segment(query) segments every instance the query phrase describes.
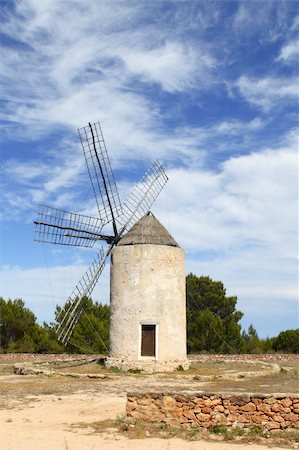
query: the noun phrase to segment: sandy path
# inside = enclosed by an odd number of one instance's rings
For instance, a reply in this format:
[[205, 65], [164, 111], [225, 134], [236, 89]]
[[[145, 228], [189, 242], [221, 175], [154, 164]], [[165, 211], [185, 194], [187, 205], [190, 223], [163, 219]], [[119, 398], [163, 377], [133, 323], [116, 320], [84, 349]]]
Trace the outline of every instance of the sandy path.
[[100, 394], [89, 392], [83, 394], [61, 395], [63, 396], [49, 395], [32, 397], [24, 403], [20, 402], [11, 409], [0, 409], [0, 421], [1, 425], [0, 444], [1, 450], [115, 450], [123, 449], [134, 450], [144, 449], [153, 450], [225, 450], [233, 449], [238, 450], [269, 450], [269, 447], [262, 445], [249, 445], [237, 443], [225, 442], [185, 441], [180, 439], [160, 439], [154, 438], [130, 440], [118, 433], [108, 432], [94, 433], [94, 429], [90, 425], [95, 422], [110, 419], [114, 420], [117, 416], [124, 413], [126, 397], [114, 394]]

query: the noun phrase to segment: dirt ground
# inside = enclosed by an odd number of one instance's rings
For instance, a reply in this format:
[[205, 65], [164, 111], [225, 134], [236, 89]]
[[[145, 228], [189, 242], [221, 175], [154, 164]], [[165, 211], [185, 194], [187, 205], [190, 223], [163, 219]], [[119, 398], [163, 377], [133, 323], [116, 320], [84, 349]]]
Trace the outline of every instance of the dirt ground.
[[[128, 430], [123, 426], [127, 391], [161, 391], [256, 392], [299, 392], [299, 358], [294, 356], [275, 358], [272, 355], [265, 359], [258, 357], [200, 357], [194, 358], [193, 365], [189, 371], [164, 374], [123, 373], [106, 369], [97, 361], [70, 361], [70, 356], [52, 355], [0, 355], [0, 449], [5, 450], [103, 450], [121, 449], [202, 450], [250, 449], [255, 450], [271, 449], [288, 448], [299, 448], [296, 439], [289, 443], [262, 439], [247, 439], [246, 443], [239, 440], [233, 442], [223, 440], [223, 436], [201, 435], [183, 437], [178, 433], [170, 435], [163, 431], [156, 433], [148, 424], [141, 429]], [[12, 364], [25, 361], [55, 373], [50, 375], [14, 375]], [[76, 376], [89, 373], [100, 375], [102, 378], [80, 378]], [[71, 373], [74, 376], [63, 376], [56, 373]], [[279, 364], [274, 371], [272, 364]]]

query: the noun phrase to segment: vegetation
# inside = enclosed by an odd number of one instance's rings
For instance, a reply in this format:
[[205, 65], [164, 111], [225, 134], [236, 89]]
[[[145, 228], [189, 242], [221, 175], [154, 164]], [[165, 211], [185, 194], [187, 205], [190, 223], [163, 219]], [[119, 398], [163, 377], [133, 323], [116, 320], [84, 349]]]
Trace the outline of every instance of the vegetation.
[[52, 335], [48, 333], [46, 328], [39, 326], [36, 322], [36, 317], [29, 309], [25, 307], [23, 300], [19, 299], [6, 301], [2, 298], [0, 298], [0, 352], [23, 352], [53, 353], [63, 351], [63, 348]]
[[[72, 353], [91, 353], [104, 354], [108, 353], [109, 343], [109, 306], [94, 302], [89, 298], [86, 297], [81, 300], [81, 307], [83, 311], [80, 320], [75, 327], [70, 340], [66, 347], [66, 351]], [[60, 323], [69, 305], [68, 301], [63, 308], [57, 306], [56, 309], [55, 316], [57, 323]], [[54, 324], [52, 324], [52, 331], [54, 327]]]
[[[189, 353], [207, 352], [212, 353], [261, 353], [274, 352], [299, 353], [299, 329], [282, 331], [277, 337], [261, 340], [252, 324], [247, 331], [242, 331], [240, 323], [243, 313], [237, 310], [237, 296], [227, 296], [222, 282], [213, 280], [207, 276], [197, 276], [191, 273], [186, 277], [187, 305], [187, 327], [188, 337], [187, 344]], [[94, 302], [89, 298], [84, 298], [81, 303], [83, 311], [80, 321], [76, 324], [70, 341], [66, 347], [62, 346], [56, 339], [54, 323], [49, 325], [45, 323], [41, 326], [37, 324], [35, 315], [26, 307], [22, 299], [6, 300], [0, 297], [0, 352], [23, 352], [56, 353], [66, 351], [72, 353], [91, 353], [104, 354], [108, 353], [109, 343], [109, 306]], [[57, 305], [55, 313], [56, 322], [60, 323], [68, 307], [68, 303], [62, 308]]]
[[223, 284], [219, 281], [213, 281], [210, 277], [204, 276], [198, 277], [191, 273], [186, 277], [187, 316], [188, 350], [191, 353], [203, 351], [218, 353], [237, 353], [241, 351], [242, 341], [241, 326], [239, 322], [243, 316], [242, 312], [236, 310], [237, 297], [227, 297]]

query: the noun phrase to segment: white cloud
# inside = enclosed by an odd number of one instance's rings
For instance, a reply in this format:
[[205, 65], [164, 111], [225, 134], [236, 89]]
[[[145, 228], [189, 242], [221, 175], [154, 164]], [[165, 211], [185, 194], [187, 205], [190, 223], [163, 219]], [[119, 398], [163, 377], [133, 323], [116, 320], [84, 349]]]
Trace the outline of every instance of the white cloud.
[[282, 61], [286, 63], [298, 62], [299, 52], [299, 40], [298, 40], [287, 43], [285, 46], [283, 46], [277, 59], [279, 61], [283, 60]]
[[217, 133], [231, 136], [234, 135], [238, 135], [242, 133], [251, 132], [261, 129], [266, 125], [266, 121], [265, 121], [260, 118], [255, 118], [247, 122], [234, 119], [236, 120], [225, 121], [215, 125], [212, 130], [217, 132]]
[[195, 87], [197, 83], [205, 84], [205, 78], [201, 79], [206, 71], [217, 65], [212, 57], [204, 53], [204, 48], [201, 52], [181, 43], [167, 41], [163, 46], [147, 50], [143, 49], [132, 51], [126, 51], [123, 49], [121, 53], [128, 69], [133, 73], [140, 74], [145, 81], [151, 81], [161, 84], [164, 90], [171, 92], [176, 91], [183, 91], [190, 88]]
[[280, 108], [282, 103], [294, 102], [298, 101], [299, 93], [299, 80], [297, 77], [289, 78], [276, 78], [268, 77], [256, 79], [245, 76], [241, 76], [235, 85], [236, 87], [247, 102], [262, 109], [262, 110], [267, 111], [275, 107]]

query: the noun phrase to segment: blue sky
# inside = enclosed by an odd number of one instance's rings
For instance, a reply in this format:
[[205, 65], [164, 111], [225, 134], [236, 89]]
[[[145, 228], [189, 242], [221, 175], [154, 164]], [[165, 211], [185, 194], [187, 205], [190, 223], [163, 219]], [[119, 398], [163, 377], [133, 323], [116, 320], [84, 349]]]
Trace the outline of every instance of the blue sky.
[[[298, 97], [299, 11], [297, 1], [155, 1], [97, 2], [86, 0], [29, 0], [1, 1], [1, 117], [0, 216], [1, 232], [0, 277], [1, 295], [5, 298], [21, 297], [37, 316], [40, 322], [53, 320], [55, 304], [64, 302], [93, 259], [95, 251], [45, 245], [33, 241], [34, 223], [39, 202], [66, 210], [97, 216], [97, 212], [76, 128], [100, 120], [122, 199], [156, 157], [165, 165], [170, 180], [152, 210], [186, 251], [186, 271], [223, 281], [228, 294], [238, 296], [238, 308], [244, 312], [243, 328], [253, 323], [261, 337], [277, 335], [281, 330], [299, 327], [298, 294]], [[106, 303], [109, 298], [109, 268], [106, 269], [92, 297]]]

